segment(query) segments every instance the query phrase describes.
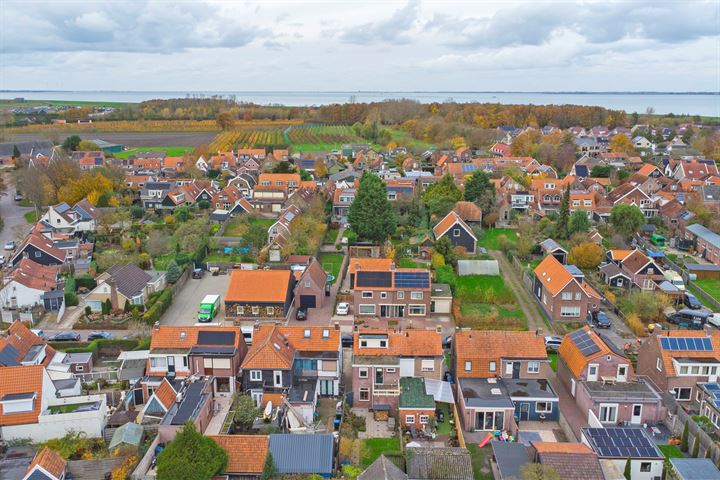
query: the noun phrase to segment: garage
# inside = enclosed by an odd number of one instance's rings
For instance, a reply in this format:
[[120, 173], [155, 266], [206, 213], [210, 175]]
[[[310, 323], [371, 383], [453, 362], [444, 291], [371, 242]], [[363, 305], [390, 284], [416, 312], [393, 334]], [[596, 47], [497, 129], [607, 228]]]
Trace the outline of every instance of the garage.
[[300, 298], [300, 307], [311, 308], [316, 308], [316, 297], [313, 295], [301, 295]]

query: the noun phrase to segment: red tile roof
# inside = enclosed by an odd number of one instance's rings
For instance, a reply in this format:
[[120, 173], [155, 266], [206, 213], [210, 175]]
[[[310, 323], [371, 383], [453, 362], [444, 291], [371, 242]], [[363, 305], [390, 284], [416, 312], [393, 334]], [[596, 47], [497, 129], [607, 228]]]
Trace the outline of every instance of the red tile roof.
[[2, 411], [2, 406], [0, 403], [0, 426], [32, 424], [37, 423], [41, 410], [43, 385], [44, 365], [31, 365], [27, 366], [19, 366], [3, 367], [0, 371], [0, 400], [7, 395], [20, 394], [34, 394], [33, 406], [33, 410], [27, 412], [23, 412], [6, 414]]
[[208, 435], [227, 453], [228, 459], [228, 463], [224, 473], [233, 474], [259, 474], [263, 472], [269, 446], [269, 437], [264, 435]]
[[[501, 375], [500, 359], [533, 359], [544, 360], [548, 358], [543, 337], [528, 331], [461, 331], [456, 333], [453, 341], [456, 354], [456, 373], [458, 377], [471, 378], [487, 378]], [[466, 371], [464, 367], [465, 361], [471, 361], [471, 371]], [[489, 361], [496, 362], [495, 371], [491, 372], [489, 368]]]
[[[356, 355], [379, 356], [392, 355], [401, 356], [424, 357], [433, 357], [442, 355], [442, 340], [440, 334], [431, 330], [406, 330], [402, 332], [394, 332], [390, 330], [376, 330], [364, 329], [354, 334], [354, 340], [353, 353]], [[364, 348], [360, 347], [359, 336], [362, 334], [388, 334], [388, 348]]]
[[52, 474], [57, 480], [61, 477], [65, 471], [68, 463], [56, 452], [47, 447], [45, 447], [37, 453], [30, 465], [26, 471], [26, 475], [30, 474], [36, 467], [40, 467], [48, 473]]
[[290, 282], [291, 270], [236, 270], [232, 271], [230, 280], [225, 297], [225, 302], [241, 302], [256, 303], [260, 302], [277, 303], [284, 303], [288, 297]]

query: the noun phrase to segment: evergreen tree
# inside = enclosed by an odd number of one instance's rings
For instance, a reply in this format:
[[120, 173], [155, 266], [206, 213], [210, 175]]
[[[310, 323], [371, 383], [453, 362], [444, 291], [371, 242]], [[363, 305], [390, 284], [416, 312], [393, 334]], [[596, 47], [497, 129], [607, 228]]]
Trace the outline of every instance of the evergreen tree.
[[681, 443], [680, 448], [682, 452], [688, 452], [689, 447], [688, 443], [689, 437], [689, 426], [688, 422], [685, 422], [685, 423], [681, 438]]
[[692, 452], [692, 457], [694, 458], [698, 458], [699, 454], [700, 440], [700, 435], [698, 430], [694, 438]]
[[570, 195], [570, 186], [568, 185], [561, 201], [561, 206], [555, 229], [555, 236], [560, 239], [567, 239], [569, 236], [569, 227], [570, 213], [569, 209]]
[[360, 237], [375, 242], [382, 242], [394, 233], [397, 227], [397, 222], [394, 209], [387, 197], [387, 190], [381, 179], [373, 173], [366, 171], [361, 178], [356, 197], [350, 207], [348, 215], [348, 221], [353, 231]]
[[174, 283], [178, 280], [182, 273], [177, 263], [173, 259], [168, 265], [167, 274], [166, 272], [167, 282]]
[[626, 480], [630, 480], [632, 479], [631, 468], [631, 458], [628, 457], [625, 464], [624, 471], [624, 476]]
[[426, 206], [429, 213], [441, 217], [445, 216], [449, 211], [453, 209], [455, 205], [462, 197], [462, 193], [455, 183], [454, 178], [448, 174], [444, 176], [441, 180], [427, 187], [421, 198]]
[[76, 151], [80, 145], [81, 139], [78, 135], [73, 135], [66, 138], [61, 147], [67, 152]]
[[162, 479], [185, 480], [206, 480], [224, 471], [227, 465], [227, 453], [213, 440], [197, 431], [192, 421], [188, 421], [177, 434], [174, 440], [169, 443], [157, 457], [157, 478]]
[[480, 170], [476, 170], [465, 184], [464, 199], [470, 201], [477, 203], [485, 215], [494, 209], [496, 202], [495, 186], [490, 181], [489, 175], [485, 172]]
[[14, 145], [13, 148], [13, 157], [14, 159], [18, 159], [21, 157], [21, 153], [17, 145]]
[[582, 232], [586, 232], [590, 230], [591, 224], [587, 214], [581, 210], [577, 210], [570, 216], [569, 225], [569, 234], [571, 235], [575, 233]]
[[271, 453], [269, 451], [266, 457], [264, 466], [263, 471], [260, 477], [260, 480], [271, 480], [275, 478], [277, 474], [277, 470]]
[[629, 238], [639, 231], [640, 227], [645, 224], [646, 218], [640, 209], [636, 205], [622, 204], [618, 204], [611, 209], [610, 222], [618, 232]]

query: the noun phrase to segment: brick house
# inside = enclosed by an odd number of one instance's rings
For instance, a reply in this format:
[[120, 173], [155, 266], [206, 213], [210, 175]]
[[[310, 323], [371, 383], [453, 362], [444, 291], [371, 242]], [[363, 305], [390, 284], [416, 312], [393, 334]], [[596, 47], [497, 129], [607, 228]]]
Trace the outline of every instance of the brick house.
[[615, 188], [606, 196], [606, 200], [613, 206], [622, 204], [633, 205], [637, 206], [643, 213], [647, 217], [653, 217], [659, 212], [655, 205], [653, 199], [638, 186], [631, 183], [625, 183]]
[[598, 309], [601, 297], [585, 280], [582, 271], [573, 265], [564, 265], [551, 255], [547, 255], [534, 270], [533, 292], [545, 313], [553, 321], [583, 321], [589, 313]]
[[658, 284], [665, 280], [662, 269], [651, 259], [638, 249], [633, 250], [609, 250], [606, 255], [608, 261], [617, 265], [634, 286], [643, 290], [655, 290]]
[[435, 418], [435, 400], [433, 396], [426, 393], [426, 391], [423, 378], [413, 377], [402, 377], [400, 380], [400, 392], [398, 405], [400, 426], [405, 430], [418, 429], [424, 431], [431, 418]]
[[459, 412], [464, 428], [468, 430], [478, 430], [505, 429], [514, 432], [517, 428], [516, 417], [520, 420], [556, 420], [559, 415], [559, 400], [547, 379], [551, 372], [543, 337], [531, 332], [507, 331], [459, 331], [454, 337], [451, 354], [451, 363], [456, 382], [456, 395]]
[[692, 241], [694, 250], [706, 259], [715, 265], [720, 265], [720, 235], [712, 231], [700, 224], [694, 224], [685, 228], [685, 238]]
[[[633, 370], [631, 361], [608, 339], [602, 334], [586, 326], [565, 337], [558, 352], [557, 378], [571, 394], [583, 414], [588, 414], [589, 410], [602, 423], [615, 425], [619, 422], [627, 422], [632, 424], [657, 423], [663, 418], [666, 412], [661, 397], [650, 384], [638, 380]], [[570, 425], [577, 433], [582, 426], [584, 425]]]
[[244, 270], [236, 269], [231, 272], [231, 276], [225, 296], [225, 313], [226, 319], [232, 319], [238, 322], [246, 321], [250, 322], [259, 321], [272, 322], [279, 321], [283, 322], [288, 319], [293, 307], [293, 298], [296, 280], [291, 270]]
[[280, 212], [284, 204], [292, 192], [299, 188], [301, 179], [299, 174], [261, 173], [258, 178], [258, 182], [255, 186], [252, 196], [252, 202], [256, 209], [263, 212]]
[[136, 398], [147, 402], [155, 389], [159, 387], [164, 379], [175, 379], [198, 375], [211, 377], [212, 391], [215, 395], [230, 396], [238, 389], [237, 383], [241, 363], [247, 351], [240, 327], [210, 326], [171, 326], [161, 325], [153, 328], [146, 370], [146, 377], [141, 381], [142, 397], [138, 391]]
[[362, 259], [350, 258], [351, 287], [353, 291], [353, 302], [355, 315], [398, 319], [402, 318], [423, 317], [430, 313], [431, 282], [430, 273], [427, 269], [411, 268], [397, 268], [391, 259]]
[[476, 250], [476, 246], [477, 238], [467, 223], [454, 210], [451, 211], [433, 227], [433, 233], [437, 241], [446, 236], [450, 241], [452, 246], [461, 248], [466, 252], [470, 254], [474, 254]]
[[323, 308], [325, 301], [325, 287], [328, 275], [323, 269], [316, 258], [312, 258], [309, 262], [304, 271], [301, 272], [295, 288], [295, 304], [296, 308], [304, 307], [307, 308]]
[[342, 363], [342, 354], [339, 330], [325, 327], [276, 326], [260, 325], [254, 331], [253, 342], [242, 364], [242, 389], [250, 394], [258, 405], [265, 405], [269, 399], [277, 404], [286, 399], [308, 422], [312, 422], [317, 401], [319, 397], [340, 395], [340, 375]]
[[437, 332], [425, 330], [406, 330], [400, 333], [388, 330], [362, 330], [354, 334], [354, 340], [352, 364], [352, 387], [354, 395], [354, 405], [363, 408], [375, 409], [380, 408], [394, 410], [398, 405], [398, 398], [401, 392], [400, 381], [401, 377], [423, 377], [438, 380], [442, 377], [443, 353], [441, 336]]
[[680, 402], [689, 402], [697, 399], [697, 382], [713, 382], [717, 381], [720, 365], [720, 332], [713, 331], [709, 334], [703, 331], [671, 330], [659, 332], [647, 338], [640, 347], [638, 356], [637, 373], [648, 378], [658, 391], [669, 392]]

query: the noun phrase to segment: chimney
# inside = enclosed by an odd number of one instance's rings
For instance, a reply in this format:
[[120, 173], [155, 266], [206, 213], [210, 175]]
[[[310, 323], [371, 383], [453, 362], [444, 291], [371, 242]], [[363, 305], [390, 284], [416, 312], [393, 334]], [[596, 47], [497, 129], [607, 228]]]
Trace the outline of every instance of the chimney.
[[395, 270], [396, 266], [394, 262], [393, 261], [390, 265], [390, 270], [393, 271]]
[[334, 329], [338, 331], [340, 330], [339, 322], [337, 321], [335, 321], [334, 324]]
[[119, 304], [118, 294], [116, 282], [114, 278], [110, 277], [107, 282], [110, 287], [110, 298], [113, 310], [120, 308], [118, 304]]
[[260, 326], [260, 325], [258, 320], [256, 320], [253, 326], [254, 330], [257, 331], [259, 330]]

